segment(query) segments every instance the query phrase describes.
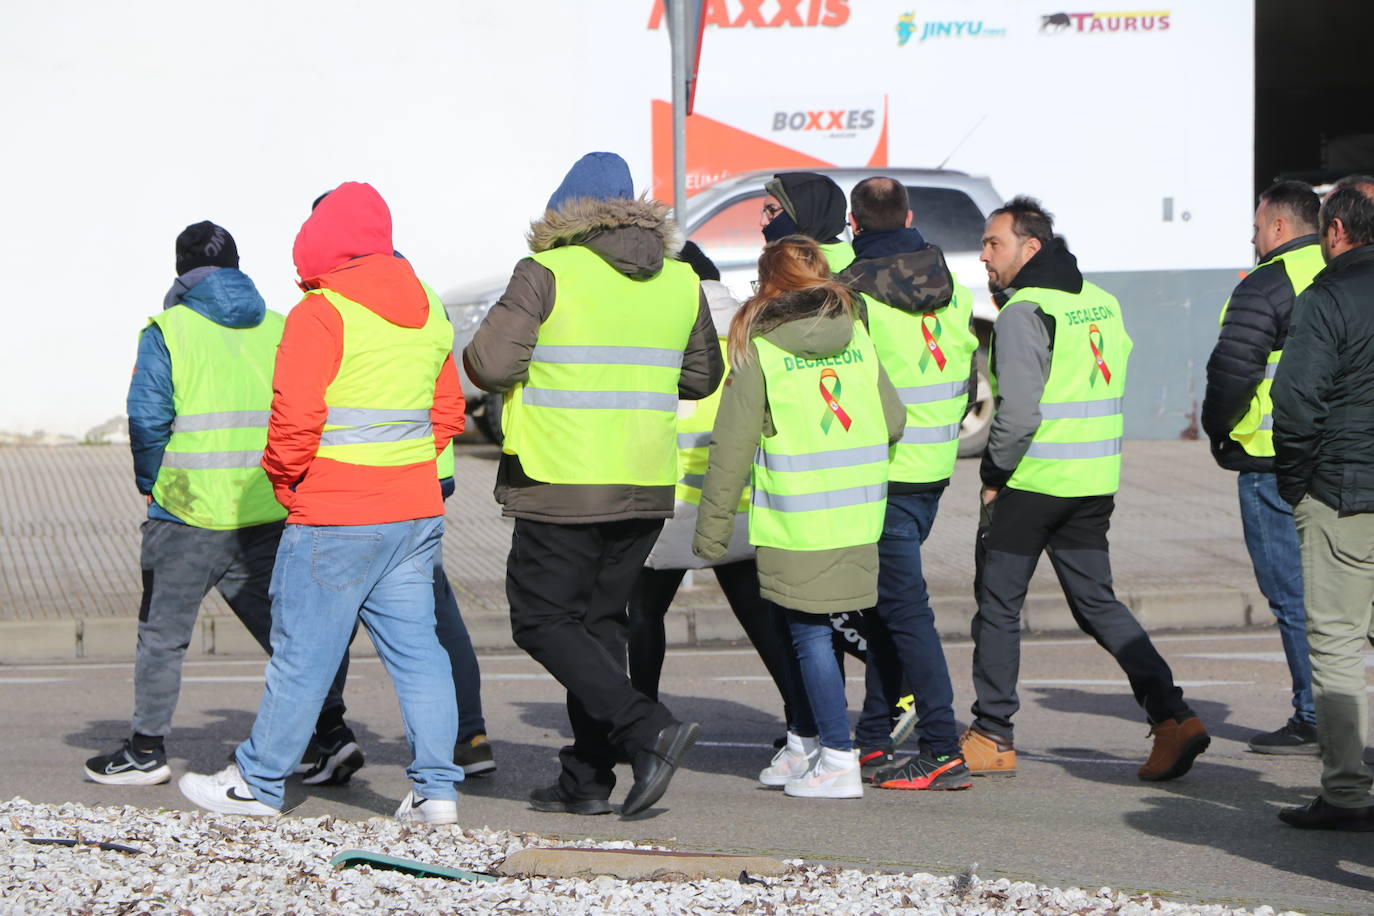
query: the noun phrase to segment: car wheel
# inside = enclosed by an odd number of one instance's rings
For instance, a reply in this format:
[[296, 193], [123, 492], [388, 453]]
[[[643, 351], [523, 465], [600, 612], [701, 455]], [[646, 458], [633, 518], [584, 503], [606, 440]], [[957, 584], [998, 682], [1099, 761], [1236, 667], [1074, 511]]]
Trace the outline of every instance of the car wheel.
[[479, 429], [492, 443], [499, 445], [503, 442], [503, 432], [501, 422], [502, 415], [501, 402], [498, 398], [487, 397], [473, 417]]
[[974, 356], [977, 389], [973, 406], [967, 413], [961, 424], [958, 456], [962, 458], [981, 456], [988, 442], [994, 408], [988, 364], [988, 350], [986, 344], [981, 344]]

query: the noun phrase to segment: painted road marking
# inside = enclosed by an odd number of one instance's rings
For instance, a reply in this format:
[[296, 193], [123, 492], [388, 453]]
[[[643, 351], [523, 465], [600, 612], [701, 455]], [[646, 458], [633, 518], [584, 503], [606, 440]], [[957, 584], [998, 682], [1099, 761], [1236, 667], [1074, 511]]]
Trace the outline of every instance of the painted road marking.
[[[1018, 751], [1018, 758], [1044, 762], [1086, 763], [1099, 764], [1139, 766], [1139, 761], [1115, 758], [1087, 757], [1072, 757], [1034, 754]], [[721, 742], [697, 741], [694, 746], [734, 749], [767, 750], [772, 751], [776, 750], [773, 745], [747, 742]]]
[[[74, 661], [65, 663], [30, 665], [6, 665], [2, 668], [12, 672], [94, 670], [131, 670], [134, 662], [94, 663]], [[1175, 635], [1151, 637], [1153, 642], [1213, 642], [1278, 638], [1275, 630], [1266, 633], [1213, 635]], [[251, 659], [197, 659], [184, 662], [184, 668], [197, 668], [221, 666], [266, 666], [265, 656]], [[756, 655], [753, 649], [671, 649], [668, 656], [698, 657]], [[1091, 638], [1049, 640], [1025, 639], [1021, 642], [1024, 648], [1088, 645], [1096, 644]], [[510, 653], [492, 654], [478, 653], [477, 658], [483, 662], [516, 661], [526, 663], [534, 663], [527, 655]], [[961, 641], [947, 640], [943, 643], [944, 648], [972, 648], [973, 642], [966, 640]], [[380, 660], [373, 656], [351, 658], [350, 665], [377, 664]]]
[[[1129, 682], [1125, 680], [1099, 679], [1021, 679], [1018, 684], [1026, 686], [1096, 686], [1130, 688]], [[1175, 680], [1174, 685], [1180, 687], [1190, 687], [1194, 688], [1220, 686], [1250, 686], [1255, 682], [1243, 681], [1213, 681], [1191, 680]]]
[[16, 677], [12, 678], [8, 677], [0, 677], [0, 684], [34, 684], [64, 682], [72, 679], [63, 677], [51, 677], [29, 678]]
[[[1211, 660], [1260, 661], [1265, 662], [1286, 663], [1286, 655], [1281, 651], [1276, 652], [1232, 653], [1197, 653], [1181, 654], [1177, 657], [1206, 659]], [[1366, 668], [1374, 668], [1374, 654], [1364, 653], [1364, 660]]]

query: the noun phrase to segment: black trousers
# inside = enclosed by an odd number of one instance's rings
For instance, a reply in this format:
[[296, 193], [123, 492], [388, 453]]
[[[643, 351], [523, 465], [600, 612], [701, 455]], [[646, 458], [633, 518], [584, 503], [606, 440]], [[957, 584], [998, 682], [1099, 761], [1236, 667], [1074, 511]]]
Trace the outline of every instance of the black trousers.
[[[711, 568], [734, 614], [762, 660], [783, 701], [785, 721], [792, 723], [793, 698], [800, 685], [794, 683], [790, 674], [791, 642], [784, 623], [776, 619], [775, 606], [760, 597], [757, 566], [753, 558]], [[645, 567], [641, 572], [629, 603], [629, 667], [631, 680], [636, 689], [656, 700], [666, 648], [664, 620], [686, 571], [682, 569], [656, 569]]]
[[1191, 713], [1168, 667], [1137, 620], [1114, 596], [1107, 537], [1114, 501], [1112, 496], [1065, 498], [1006, 488], [983, 510], [977, 539], [975, 592], [978, 608], [971, 626], [974, 641], [973, 676], [976, 698], [972, 709], [975, 726], [987, 733], [1011, 740], [1013, 716], [1020, 706], [1016, 686], [1019, 674], [1021, 609], [1041, 551], [1047, 551], [1076, 624], [1114, 657], [1127, 676], [1137, 702], [1144, 708], [1150, 724]]
[[638, 519], [604, 523], [564, 525], [516, 518], [507, 570], [507, 590], [514, 641], [552, 674], [567, 691], [567, 708], [574, 742], [560, 751], [562, 771], [558, 782], [565, 793], [576, 798], [607, 798], [615, 784], [613, 768], [618, 759], [631, 759], [674, 720], [667, 708], [634, 688], [626, 674], [627, 604], [637, 577], [664, 522]]

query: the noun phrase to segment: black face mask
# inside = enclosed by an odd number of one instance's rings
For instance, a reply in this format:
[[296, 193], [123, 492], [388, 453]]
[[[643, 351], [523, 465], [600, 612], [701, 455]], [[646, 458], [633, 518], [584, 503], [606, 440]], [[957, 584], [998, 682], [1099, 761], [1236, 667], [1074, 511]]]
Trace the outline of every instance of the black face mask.
[[783, 211], [777, 215], [774, 219], [762, 228], [762, 233], [766, 241], [771, 242], [776, 241], [789, 235], [798, 234], [797, 224], [787, 212]]

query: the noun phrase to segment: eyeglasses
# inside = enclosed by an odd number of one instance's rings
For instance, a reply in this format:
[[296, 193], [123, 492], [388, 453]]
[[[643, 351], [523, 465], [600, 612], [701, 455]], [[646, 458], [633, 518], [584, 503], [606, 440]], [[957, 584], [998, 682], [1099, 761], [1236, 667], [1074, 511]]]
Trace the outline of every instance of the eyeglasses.
[[765, 203], [761, 209], [761, 215], [770, 221], [774, 219], [784, 211], [784, 208], [778, 204], [772, 203]]
[[757, 280], [753, 280], [750, 285], [752, 293], [756, 295], [759, 291], [760, 287], [760, 282]]

